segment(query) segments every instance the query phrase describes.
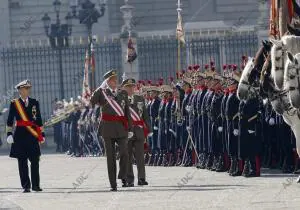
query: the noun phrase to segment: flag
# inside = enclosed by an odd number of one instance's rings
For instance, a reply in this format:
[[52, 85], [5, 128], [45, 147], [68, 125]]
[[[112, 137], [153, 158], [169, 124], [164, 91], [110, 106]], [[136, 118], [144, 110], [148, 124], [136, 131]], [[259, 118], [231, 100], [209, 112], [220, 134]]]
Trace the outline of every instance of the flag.
[[278, 9], [277, 0], [271, 0], [271, 4], [270, 7], [271, 5], [270, 14], [270, 20], [269, 31], [271, 37], [272, 35], [274, 39], [275, 38], [279, 35], [279, 24], [278, 26], [279, 20]]
[[300, 16], [300, 9], [299, 4], [300, 6], [300, 2], [299, 0], [295, 1], [297, 0], [289, 0], [288, 9], [289, 7], [289, 13], [290, 17], [295, 15]]
[[182, 24], [182, 19], [181, 14], [179, 9], [178, 11], [178, 19], [177, 23], [176, 36], [179, 41], [184, 44], [185, 44], [184, 32]]
[[87, 49], [86, 53], [84, 69], [83, 80], [82, 98], [83, 101], [88, 102], [90, 101], [91, 93], [90, 87], [89, 84], [89, 76], [88, 78], [89, 72], [89, 66], [90, 60], [88, 51]]
[[129, 64], [133, 63], [133, 61], [137, 58], [137, 54], [135, 49], [133, 45], [132, 39], [130, 37], [128, 41], [127, 55], [127, 59], [126, 59], [128, 63], [131, 63]]
[[91, 56], [90, 60], [91, 70], [93, 72], [95, 72], [95, 51], [93, 45], [93, 43], [91, 43]]

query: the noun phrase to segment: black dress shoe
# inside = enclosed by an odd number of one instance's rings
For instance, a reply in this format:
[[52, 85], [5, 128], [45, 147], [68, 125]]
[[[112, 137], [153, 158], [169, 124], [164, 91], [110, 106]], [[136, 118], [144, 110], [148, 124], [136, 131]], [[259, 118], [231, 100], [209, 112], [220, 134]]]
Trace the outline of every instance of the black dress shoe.
[[139, 179], [138, 181], [138, 185], [148, 185], [148, 183], [149, 182], [145, 181], [145, 179]]
[[44, 191], [39, 187], [33, 187], [32, 190], [38, 192]]
[[128, 187], [134, 187], [134, 183], [133, 182], [129, 182], [131, 183], [128, 183]]
[[24, 189], [23, 193], [27, 193], [31, 192], [29, 188], [25, 188], [27, 189]]
[[117, 187], [113, 187], [109, 190], [112, 191], [117, 191]]
[[122, 187], [128, 187], [128, 181], [127, 183], [126, 179], [122, 179]]

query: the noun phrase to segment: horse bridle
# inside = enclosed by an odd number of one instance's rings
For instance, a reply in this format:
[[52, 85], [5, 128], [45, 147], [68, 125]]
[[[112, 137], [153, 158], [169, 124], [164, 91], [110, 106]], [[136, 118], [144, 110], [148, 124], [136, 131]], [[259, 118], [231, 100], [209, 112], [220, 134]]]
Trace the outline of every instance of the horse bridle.
[[276, 49], [279, 50], [281, 50], [281, 56], [279, 57], [275, 57], [276, 62], [277, 61], [281, 58], [282, 58], [281, 64], [282, 65], [278, 67], [278, 66], [275, 67], [275, 71], [284, 70], [284, 54], [286, 50], [287, 49], [282, 46], [280, 46]]
[[[294, 87], [289, 87], [289, 91], [292, 91], [298, 89], [299, 94], [300, 92], [300, 87], [299, 89], [300, 79], [299, 74], [300, 68], [295, 66], [296, 68], [295, 67], [296, 71], [296, 75], [298, 75], [297, 78], [298, 84], [298, 88]], [[291, 79], [291, 80], [295, 78], [297, 76], [293, 75], [289, 75], [289, 79]]]

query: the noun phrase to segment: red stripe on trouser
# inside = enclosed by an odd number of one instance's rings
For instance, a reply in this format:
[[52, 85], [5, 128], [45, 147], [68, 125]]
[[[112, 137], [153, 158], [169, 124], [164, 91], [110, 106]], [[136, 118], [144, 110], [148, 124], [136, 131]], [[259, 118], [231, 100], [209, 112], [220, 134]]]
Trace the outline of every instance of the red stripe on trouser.
[[239, 167], [239, 171], [242, 172], [244, 168], [244, 161], [243, 160], [239, 160], [239, 165], [238, 163]]
[[224, 153], [224, 158], [225, 168], [226, 170], [230, 167], [230, 163], [229, 158], [227, 152]]
[[261, 157], [257, 156], [255, 157], [256, 167], [256, 176], [260, 176], [261, 163], [260, 158]]
[[194, 149], [193, 148], [192, 155], [192, 163], [195, 164], [196, 164], [197, 159], [196, 158], [196, 154]]

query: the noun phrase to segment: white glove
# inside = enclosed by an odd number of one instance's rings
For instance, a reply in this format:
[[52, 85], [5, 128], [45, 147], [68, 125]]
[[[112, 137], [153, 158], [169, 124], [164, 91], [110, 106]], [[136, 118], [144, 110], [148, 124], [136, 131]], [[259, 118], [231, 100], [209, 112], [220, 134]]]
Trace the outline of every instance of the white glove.
[[188, 126], [186, 127], [187, 131], [191, 131], [191, 128]]
[[274, 124], [275, 126], [275, 119], [274, 118], [270, 118], [269, 123], [269, 125], [273, 126]]
[[248, 133], [251, 134], [255, 133], [256, 132], [252, 130], [248, 130]]
[[173, 135], [176, 139], [176, 135], [177, 136], [175, 131], [170, 128], [169, 130]]
[[221, 132], [223, 132], [223, 127], [218, 127], [218, 131]]
[[45, 143], [45, 137], [43, 137], [43, 140], [39, 143], [41, 144]]
[[9, 135], [7, 138], [7, 143], [10, 144], [14, 143], [14, 140], [12, 135]]
[[152, 132], [148, 134], [147, 137], [152, 137], [153, 136], [153, 132]]
[[187, 112], [190, 112], [191, 111], [191, 107], [190, 106], [186, 106], [186, 108], [185, 108]]
[[238, 129], [234, 129], [233, 134], [235, 135], [233, 136], [238, 136], [239, 134], [239, 130]]
[[153, 129], [155, 130], [158, 130], [158, 127], [156, 126], [155, 125]]
[[128, 132], [128, 139], [131, 139], [133, 136], [133, 132]]

